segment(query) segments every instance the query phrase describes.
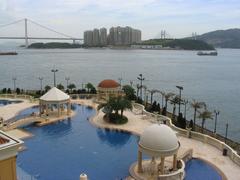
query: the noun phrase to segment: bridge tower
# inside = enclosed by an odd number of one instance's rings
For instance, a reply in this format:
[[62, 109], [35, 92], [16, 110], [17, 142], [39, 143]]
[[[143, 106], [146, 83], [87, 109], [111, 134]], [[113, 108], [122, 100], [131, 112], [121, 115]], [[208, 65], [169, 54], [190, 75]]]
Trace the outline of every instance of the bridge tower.
[[27, 18], [24, 19], [25, 25], [25, 47], [27, 48], [29, 44], [28, 43], [28, 37], [27, 24]]

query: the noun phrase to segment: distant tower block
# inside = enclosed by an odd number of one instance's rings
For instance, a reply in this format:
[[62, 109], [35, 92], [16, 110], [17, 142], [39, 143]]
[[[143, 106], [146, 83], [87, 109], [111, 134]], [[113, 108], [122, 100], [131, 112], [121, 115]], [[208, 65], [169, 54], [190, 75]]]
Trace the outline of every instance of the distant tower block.
[[88, 178], [86, 174], [82, 173], [81, 175], [80, 173], [80, 180], [88, 180]]

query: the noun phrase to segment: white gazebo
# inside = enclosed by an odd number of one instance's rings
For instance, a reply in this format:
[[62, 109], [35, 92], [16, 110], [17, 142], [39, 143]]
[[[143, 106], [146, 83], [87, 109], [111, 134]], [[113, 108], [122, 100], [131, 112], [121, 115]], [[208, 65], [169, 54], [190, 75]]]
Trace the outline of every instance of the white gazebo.
[[152, 157], [152, 162], [156, 164], [155, 158], [160, 158], [160, 163], [156, 166], [158, 167], [157, 174], [160, 175], [164, 175], [164, 166], [165, 158], [169, 156], [173, 156], [172, 167], [172, 168], [174, 172], [177, 168], [177, 153], [180, 146], [180, 144], [177, 138], [176, 134], [169, 126], [162, 124], [155, 124], [146, 128], [140, 137], [140, 140], [138, 146], [139, 146], [138, 155], [137, 172], [139, 173], [143, 173], [142, 160], [142, 153], [144, 153], [149, 156]]
[[70, 96], [65, 93], [57, 88], [55, 87], [54, 87], [51, 89], [46, 93], [42, 96], [40, 97], [39, 104], [40, 115], [43, 114], [49, 115], [49, 108], [53, 107], [51, 106], [53, 105], [57, 105], [58, 112], [58, 116], [60, 116], [62, 110], [63, 112], [64, 108], [64, 104], [68, 105], [67, 106], [67, 115], [70, 115], [71, 109], [71, 107]]

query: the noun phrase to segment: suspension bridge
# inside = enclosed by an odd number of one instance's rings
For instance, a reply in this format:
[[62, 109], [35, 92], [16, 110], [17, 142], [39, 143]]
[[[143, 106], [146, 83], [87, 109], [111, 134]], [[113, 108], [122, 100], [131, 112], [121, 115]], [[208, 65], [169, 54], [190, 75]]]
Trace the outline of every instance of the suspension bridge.
[[[0, 29], [6, 27], [16, 24], [21, 23], [19, 22], [24, 22], [24, 36], [17, 37], [11, 36], [1, 36], [0, 34], [0, 39], [12, 39], [21, 40], [21, 39], [25, 40], [25, 47], [28, 47], [29, 45], [29, 40], [71, 40], [75, 45], [76, 41], [80, 41], [82, 44], [83, 40], [84, 39], [80, 38], [73, 37], [64, 33], [60, 32], [57, 31], [53, 29], [46, 26], [40, 24], [32, 20], [26, 18], [24, 19], [18, 20], [7, 24], [1, 25], [0, 24]], [[62, 37], [33, 37], [29, 36], [28, 28], [28, 24], [29, 22], [39, 27], [54, 33], [61, 36]]]

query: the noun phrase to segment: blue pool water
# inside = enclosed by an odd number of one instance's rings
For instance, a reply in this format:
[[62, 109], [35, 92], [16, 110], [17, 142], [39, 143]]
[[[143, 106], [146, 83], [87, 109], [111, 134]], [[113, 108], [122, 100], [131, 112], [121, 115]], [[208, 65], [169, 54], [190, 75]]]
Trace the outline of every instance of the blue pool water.
[[203, 161], [199, 159], [191, 159], [186, 163], [185, 172], [186, 170], [186, 175], [185, 180], [220, 180], [222, 179], [220, 174], [210, 165]]
[[137, 137], [128, 133], [125, 133], [96, 128], [89, 123], [87, 120], [95, 114], [95, 110], [84, 106], [76, 105], [77, 115], [70, 120], [67, 120], [39, 128], [40, 127], [29, 126], [24, 128], [34, 134], [34, 137], [25, 140], [25, 145], [28, 149], [18, 154], [17, 163], [20, 168], [37, 179], [44, 180], [74, 180], [79, 179], [80, 173], [85, 172], [91, 180], [102, 180], [100, 179], [114, 180], [123, 178], [127, 176], [129, 167], [133, 162], [137, 160]]
[[19, 103], [23, 101], [15, 100], [10, 100], [0, 99], [0, 107], [3, 106], [10, 104], [17, 103]]

